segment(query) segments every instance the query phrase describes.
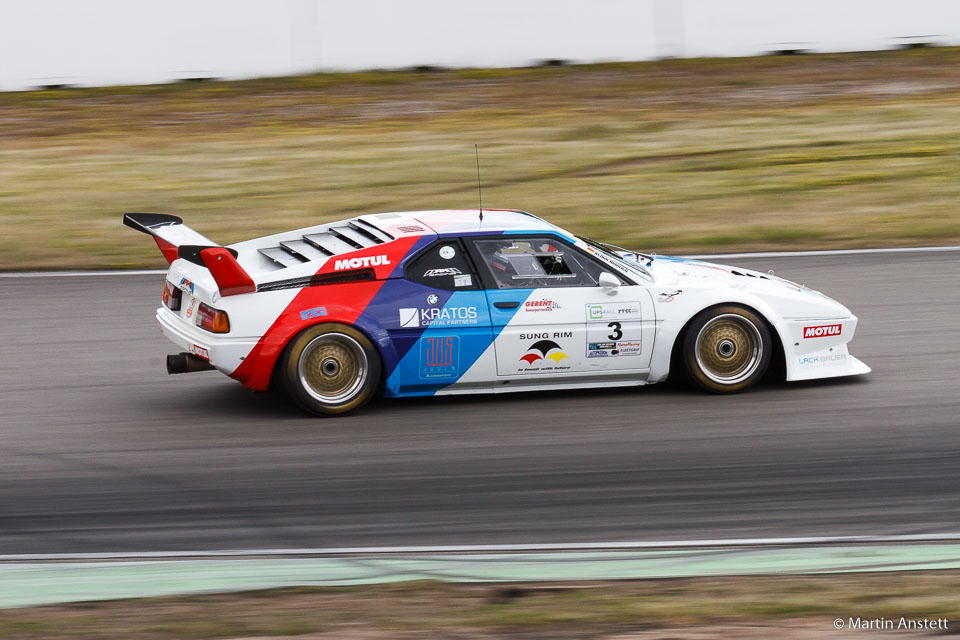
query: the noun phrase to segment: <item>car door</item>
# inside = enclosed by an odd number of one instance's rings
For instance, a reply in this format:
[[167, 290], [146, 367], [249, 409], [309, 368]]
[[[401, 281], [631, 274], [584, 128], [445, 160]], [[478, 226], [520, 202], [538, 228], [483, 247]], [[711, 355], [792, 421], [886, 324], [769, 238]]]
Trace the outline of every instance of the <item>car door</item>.
[[[552, 382], [568, 384], [601, 378], [640, 379], [649, 371], [655, 328], [652, 297], [646, 287], [629, 281], [624, 275], [616, 274], [581, 250], [556, 235], [509, 236], [470, 239], [469, 243], [485, 286], [490, 320], [494, 338], [497, 378], [503, 384], [548, 386]], [[601, 286], [600, 277], [602, 273], [615, 286]]]
[[382, 314], [391, 339], [398, 351], [404, 354], [385, 382], [390, 394], [421, 395], [439, 392], [482, 390], [490, 387], [494, 368], [494, 356], [489, 348], [492, 338], [486, 297], [469, 257], [458, 239], [441, 238], [425, 248], [405, 263], [403, 280], [394, 281], [390, 296], [385, 296], [384, 304], [391, 305]]

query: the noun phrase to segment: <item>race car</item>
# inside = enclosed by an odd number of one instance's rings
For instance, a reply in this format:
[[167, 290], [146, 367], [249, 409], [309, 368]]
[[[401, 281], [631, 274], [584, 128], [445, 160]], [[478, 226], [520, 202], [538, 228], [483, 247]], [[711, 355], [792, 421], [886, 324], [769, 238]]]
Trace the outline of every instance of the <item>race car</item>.
[[743, 392], [763, 377], [773, 362], [789, 381], [866, 374], [871, 369], [847, 351], [858, 321], [846, 307], [821, 293], [768, 273], [692, 260], [639, 253], [575, 235], [524, 211], [488, 209], [381, 213], [291, 231], [226, 246], [217, 245], [170, 214], [126, 213], [123, 224], [153, 236], [169, 265], [156, 318], [164, 334], [183, 351], [166, 357], [169, 374], [216, 369], [256, 391], [278, 388], [305, 411], [319, 415], [345, 415], [379, 395], [395, 397], [645, 385], [659, 382], [678, 369], [698, 387], [713, 393]]

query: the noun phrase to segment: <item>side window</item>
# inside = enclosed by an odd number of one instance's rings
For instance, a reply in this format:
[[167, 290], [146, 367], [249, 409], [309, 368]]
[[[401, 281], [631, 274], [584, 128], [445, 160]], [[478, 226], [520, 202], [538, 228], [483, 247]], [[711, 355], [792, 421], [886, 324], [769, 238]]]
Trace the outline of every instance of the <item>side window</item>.
[[474, 290], [479, 288], [478, 279], [462, 246], [457, 240], [439, 240], [425, 249], [405, 266], [405, 279], [431, 287], [448, 290]]
[[569, 246], [553, 238], [518, 238], [505, 237], [497, 239], [487, 239], [473, 241], [481, 257], [499, 289], [522, 288], [585, 286], [596, 286], [601, 269]]

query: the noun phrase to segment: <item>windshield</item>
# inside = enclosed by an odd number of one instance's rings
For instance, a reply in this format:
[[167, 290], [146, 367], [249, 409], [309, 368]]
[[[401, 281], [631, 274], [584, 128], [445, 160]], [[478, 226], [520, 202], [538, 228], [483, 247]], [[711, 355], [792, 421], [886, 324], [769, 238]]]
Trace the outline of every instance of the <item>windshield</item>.
[[[639, 261], [640, 256], [652, 262], [653, 257], [643, 253], [631, 251], [623, 248], [593, 240], [583, 236], [577, 236], [577, 238], [585, 243], [594, 250], [600, 257], [615, 261], [615, 264], [625, 267], [632, 272], [640, 274], [650, 281], [654, 279], [652, 275]], [[616, 251], [634, 254], [638, 257], [638, 261], [628, 261]]]

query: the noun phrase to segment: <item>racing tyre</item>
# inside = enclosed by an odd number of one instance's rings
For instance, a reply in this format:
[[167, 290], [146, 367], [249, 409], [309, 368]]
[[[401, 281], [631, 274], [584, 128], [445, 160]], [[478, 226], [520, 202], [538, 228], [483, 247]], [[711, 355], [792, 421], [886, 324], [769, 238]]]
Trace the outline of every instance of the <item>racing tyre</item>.
[[282, 389], [301, 408], [316, 415], [326, 416], [343, 415], [359, 408], [371, 399], [378, 390], [382, 367], [380, 357], [370, 340], [361, 332], [349, 326], [338, 324], [321, 324], [306, 329], [293, 339], [285, 350], [278, 373]]
[[765, 374], [771, 359], [772, 340], [765, 322], [755, 313], [742, 307], [733, 305], [724, 305], [703, 311], [692, 321], [684, 337], [682, 357], [688, 377], [701, 388], [714, 393], [737, 393], [745, 390], [757, 382]]

